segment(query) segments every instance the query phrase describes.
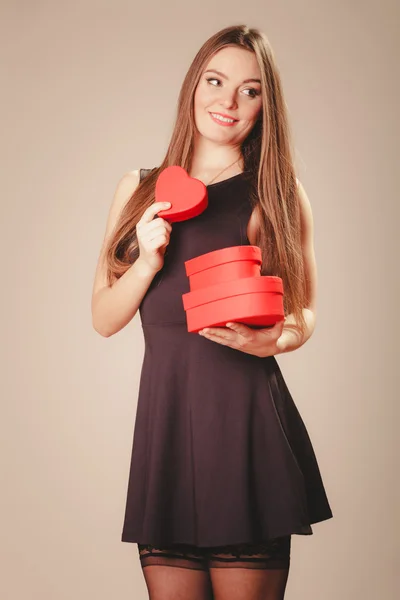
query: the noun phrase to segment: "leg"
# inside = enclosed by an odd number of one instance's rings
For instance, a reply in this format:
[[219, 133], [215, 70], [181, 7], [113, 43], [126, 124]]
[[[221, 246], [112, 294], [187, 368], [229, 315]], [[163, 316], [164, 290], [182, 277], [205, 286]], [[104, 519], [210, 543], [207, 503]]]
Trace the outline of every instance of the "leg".
[[243, 544], [209, 549], [209, 566], [213, 592], [214, 600], [283, 600], [285, 592], [290, 566], [291, 535], [257, 544]]
[[139, 556], [150, 600], [213, 600], [211, 582], [207, 566], [207, 560], [201, 550], [193, 546], [181, 544], [176, 544], [166, 547], [155, 547], [151, 545], [138, 544]]

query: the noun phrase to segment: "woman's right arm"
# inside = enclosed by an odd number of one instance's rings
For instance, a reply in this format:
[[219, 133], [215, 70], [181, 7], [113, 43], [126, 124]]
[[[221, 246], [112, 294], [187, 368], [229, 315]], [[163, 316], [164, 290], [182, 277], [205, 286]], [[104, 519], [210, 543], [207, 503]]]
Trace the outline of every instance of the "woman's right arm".
[[93, 287], [91, 307], [93, 328], [102, 336], [109, 337], [118, 332], [129, 323], [136, 313], [155, 275], [162, 266], [165, 249], [169, 242], [170, 224], [161, 219], [153, 220], [154, 216], [164, 207], [161, 203], [155, 203], [147, 209], [141, 219], [146, 240], [139, 242], [140, 253], [139, 257], [125, 273], [109, 287], [107, 280], [107, 271], [105, 261], [105, 251], [107, 242], [119, 218], [121, 211], [139, 183], [140, 171], [136, 170], [124, 175], [118, 184], [109, 212], [104, 239], [97, 265]]

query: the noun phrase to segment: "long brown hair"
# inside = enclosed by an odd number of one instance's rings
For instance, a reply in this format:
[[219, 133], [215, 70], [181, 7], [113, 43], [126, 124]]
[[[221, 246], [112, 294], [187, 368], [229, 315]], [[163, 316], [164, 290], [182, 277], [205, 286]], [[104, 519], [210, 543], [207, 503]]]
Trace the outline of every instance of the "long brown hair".
[[226, 46], [235, 46], [254, 52], [261, 74], [261, 90], [263, 101], [259, 119], [241, 146], [244, 168], [249, 180], [251, 200], [258, 214], [258, 229], [256, 244], [261, 248], [263, 261], [261, 275], [277, 275], [283, 279], [285, 315], [293, 313], [303, 334], [305, 326], [302, 308], [306, 306], [307, 296], [301, 243], [300, 220], [300, 209], [291, 144], [291, 136], [281, 80], [272, 49], [266, 35], [258, 30], [243, 24], [222, 29], [207, 40], [199, 50], [189, 68], [182, 85], [179, 96], [175, 123], [167, 152], [161, 165], [153, 169], [141, 182], [125, 205], [106, 250], [107, 274], [109, 286], [123, 274], [139, 256], [139, 250], [136, 235], [136, 225], [143, 213], [155, 200], [155, 184], [160, 173], [168, 166], [179, 165], [190, 173], [195, 129], [193, 97], [198, 83], [204, 69], [213, 55]]

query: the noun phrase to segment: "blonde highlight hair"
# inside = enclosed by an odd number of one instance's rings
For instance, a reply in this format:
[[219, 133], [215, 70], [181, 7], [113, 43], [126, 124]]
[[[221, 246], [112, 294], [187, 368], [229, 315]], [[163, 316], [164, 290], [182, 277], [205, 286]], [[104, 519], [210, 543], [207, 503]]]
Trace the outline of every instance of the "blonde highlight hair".
[[241, 151], [252, 204], [257, 212], [258, 224], [256, 243], [261, 249], [263, 261], [261, 275], [277, 275], [282, 278], [284, 287], [284, 305], [285, 315], [293, 313], [302, 334], [306, 328], [302, 309], [307, 306], [307, 292], [301, 243], [300, 203], [298, 193], [291, 144], [291, 135], [280, 76], [272, 49], [266, 35], [258, 30], [244, 25], [237, 25], [224, 28], [209, 38], [198, 51], [189, 68], [183, 82], [178, 99], [176, 118], [167, 152], [161, 165], [153, 169], [139, 184], [121, 212], [119, 220], [106, 248], [107, 275], [109, 286], [124, 273], [138, 257], [139, 251], [136, 235], [136, 226], [144, 211], [155, 202], [155, 184], [160, 173], [168, 166], [178, 165], [190, 172], [195, 137], [194, 94], [203, 71], [213, 55], [223, 48], [230, 46], [238, 47], [254, 53], [261, 73], [261, 92], [263, 100], [259, 119], [241, 146]]

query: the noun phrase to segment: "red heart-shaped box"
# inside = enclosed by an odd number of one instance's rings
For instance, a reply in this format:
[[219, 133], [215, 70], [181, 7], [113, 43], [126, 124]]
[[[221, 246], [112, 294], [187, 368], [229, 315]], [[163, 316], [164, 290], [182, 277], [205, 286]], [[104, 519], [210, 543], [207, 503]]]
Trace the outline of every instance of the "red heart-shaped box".
[[235, 280], [241, 278], [255, 277], [260, 276], [261, 263], [262, 261], [260, 248], [256, 246], [233, 246], [210, 252], [197, 257], [185, 262], [186, 273], [189, 278], [189, 282], [190, 290], [193, 291], [219, 283]]
[[283, 295], [283, 283], [281, 277], [269, 276], [259, 276], [234, 280], [218, 284], [192, 292], [187, 293], [182, 296], [186, 313], [188, 332], [197, 332], [205, 327], [223, 327], [230, 321], [243, 323], [249, 326], [269, 326], [284, 318]]
[[171, 222], [177, 222], [186, 220], [200, 215], [208, 206], [208, 194], [206, 186], [200, 180], [190, 177], [184, 168], [177, 165], [173, 165], [165, 168], [161, 173], [157, 179], [155, 187], [155, 202], [171, 202], [171, 208], [159, 212], [158, 216]]
[[182, 296], [189, 332], [196, 332], [205, 327], [224, 327], [230, 320], [256, 327], [267, 327], [284, 318], [283, 293], [283, 280], [278, 276], [260, 276], [262, 257], [260, 248], [256, 246], [234, 246], [207, 253], [185, 262], [186, 273], [189, 277], [190, 291]]

